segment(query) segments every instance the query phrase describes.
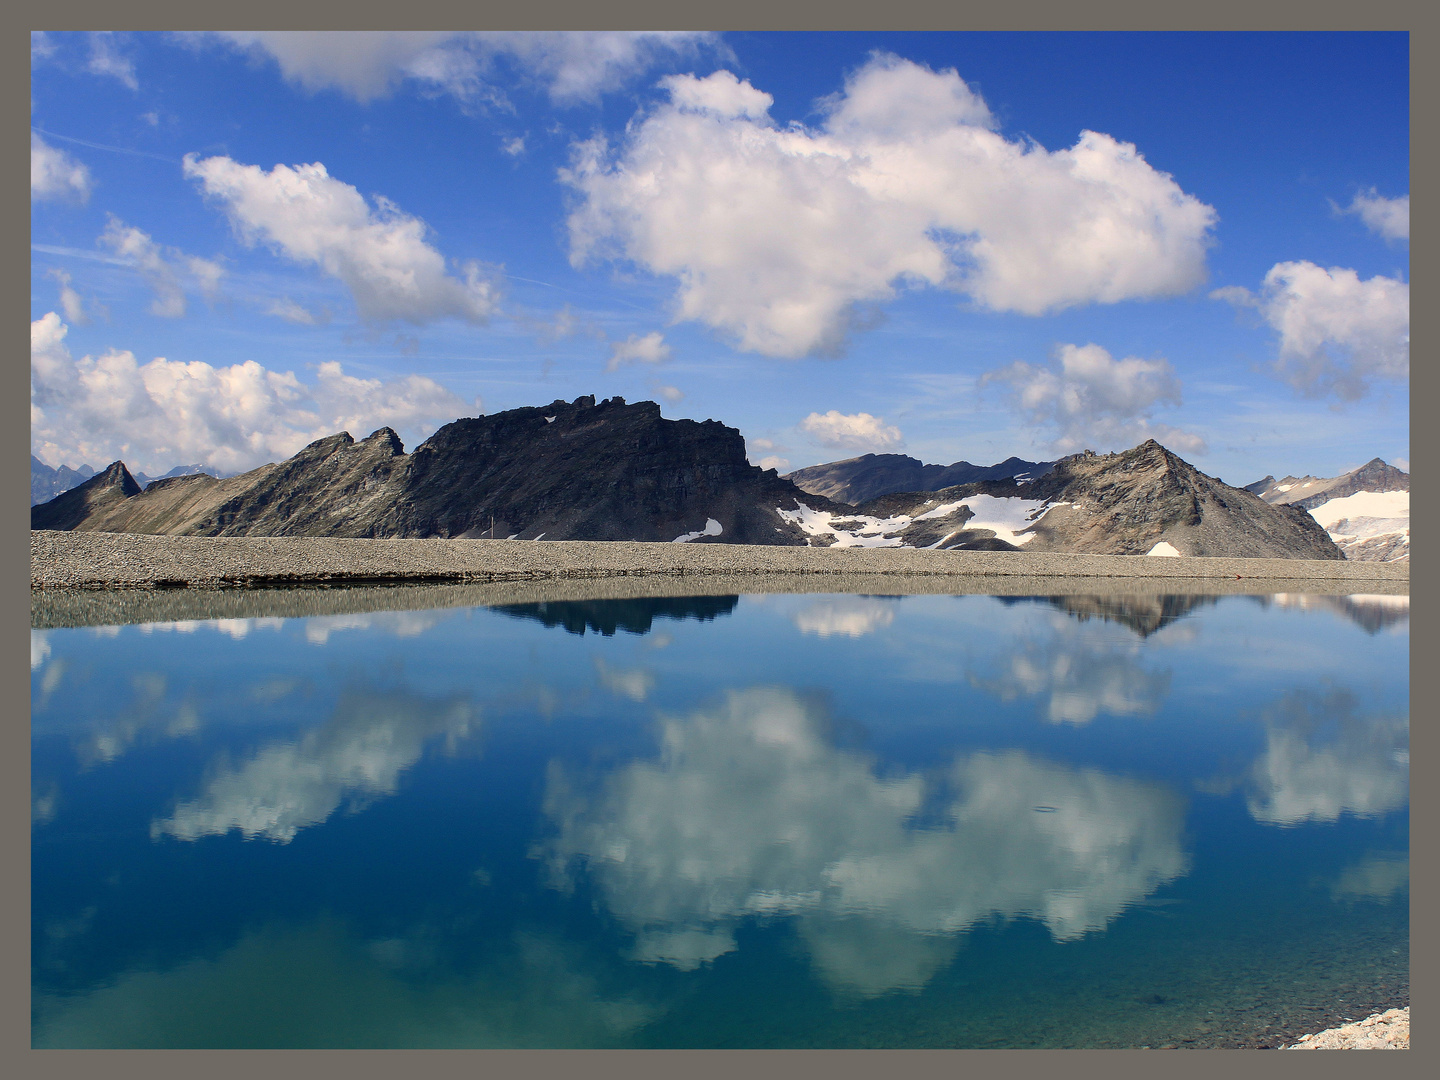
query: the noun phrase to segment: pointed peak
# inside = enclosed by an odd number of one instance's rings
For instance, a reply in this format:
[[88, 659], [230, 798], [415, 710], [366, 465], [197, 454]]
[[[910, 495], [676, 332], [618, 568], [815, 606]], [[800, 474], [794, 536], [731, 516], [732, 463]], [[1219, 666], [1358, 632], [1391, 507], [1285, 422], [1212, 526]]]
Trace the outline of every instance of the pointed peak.
[[404, 453], [404, 445], [397, 433], [391, 427], [385, 426], [378, 429], [365, 438], [360, 445], [371, 447], [387, 448], [394, 457]]
[[141, 488], [121, 459], [109, 464], [106, 469], [92, 477], [84, 486], [93, 485], [96, 489], [104, 487], [119, 486], [127, 497], [141, 492]]

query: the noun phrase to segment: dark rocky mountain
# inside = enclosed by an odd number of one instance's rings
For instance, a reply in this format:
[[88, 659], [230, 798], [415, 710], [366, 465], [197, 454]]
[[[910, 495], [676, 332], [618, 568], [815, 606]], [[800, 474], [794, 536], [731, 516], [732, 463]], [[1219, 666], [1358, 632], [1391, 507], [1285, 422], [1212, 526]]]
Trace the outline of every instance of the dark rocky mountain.
[[[158, 480], [142, 493], [119, 461], [104, 473], [107, 497], [84, 504], [89, 513], [76, 513], [76, 504], [33, 507], [31, 527], [199, 535], [319, 535], [369, 537], [470, 537], [669, 541], [685, 535], [693, 541], [804, 545], [806, 534], [776, 510], [804, 494], [787, 481], [748, 463], [741, 433], [716, 421], [664, 420], [654, 401], [628, 405], [619, 397], [600, 402], [589, 396], [540, 408], [525, 408], [449, 423], [409, 455], [394, 432], [385, 427], [358, 443], [346, 432], [315, 441], [288, 460], [223, 480], [201, 474]], [[824, 508], [844, 509], [823, 499]]]
[[56, 469], [46, 465], [32, 454], [31, 459], [31, 482], [32, 506], [48, 501], [90, 479], [94, 474], [94, 469], [87, 464], [82, 464], [79, 468], [73, 470], [63, 464]]
[[1014, 456], [993, 466], [982, 466], [963, 461], [946, 466], [923, 463], [913, 457], [895, 454], [867, 454], [860, 457], [802, 468], [784, 476], [802, 490], [841, 502], [856, 504], [887, 494], [905, 492], [934, 491], [965, 484], [1014, 478], [1035, 479], [1051, 470], [1055, 462], [1029, 462]]
[[[1270, 504], [1295, 506], [1310, 511], [1350, 561], [1397, 561], [1409, 559], [1409, 475], [1376, 457], [1362, 467], [1334, 478], [1288, 476], [1276, 482], [1272, 475], [1245, 487]], [[1367, 498], [1400, 492], [1407, 493], [1405, 497]]]
[[825, 512], [795, 515], [813, 542], [852, 545], [1047, 551], [1102, 554], [1341, 559], [1343, 555], [1316, 521], [1299, 507], [1269, 505], [1252, 493], [1231, 487], [1202, 473], [1151, 439], [1133, 450], [1100, 456], [1090, 451], [1059, 460], [1047, 474], [1024, 485], [1013, 480], [980, 482], [929, 493], [894, 493], [867, 501], [842, 518]]

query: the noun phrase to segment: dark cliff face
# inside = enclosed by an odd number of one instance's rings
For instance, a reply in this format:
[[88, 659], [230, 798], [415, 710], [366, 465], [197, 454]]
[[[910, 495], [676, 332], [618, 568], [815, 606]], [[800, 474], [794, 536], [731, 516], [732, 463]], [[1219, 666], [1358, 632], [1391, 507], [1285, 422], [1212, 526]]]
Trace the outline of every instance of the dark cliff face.
[[543, 408], [523, 408], [446, 425], [411, 455], [405, 479], [406, 496], [374, 520], [374, 536], [479, 536], [605, 540], [666, 540], [704, 529], [711, 518], [722, 524], [721, 542], [775, 543], [779, 518], [752, 505], [768, 497], [795, 493], [790, 485], [748, 463], [739, 432], [716, 421], [664, 420], [656, 402], [629, 404], [618, 398], [597, 402], [591, 396], [568, 403], [557, 401]]

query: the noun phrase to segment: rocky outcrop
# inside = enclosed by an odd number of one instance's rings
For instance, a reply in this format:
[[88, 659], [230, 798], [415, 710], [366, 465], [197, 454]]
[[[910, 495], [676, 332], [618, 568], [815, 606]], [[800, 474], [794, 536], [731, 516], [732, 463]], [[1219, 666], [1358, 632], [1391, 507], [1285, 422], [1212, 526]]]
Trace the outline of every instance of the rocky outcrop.
[[58, 518], [43, 506], [32, 511], [32, 527], [209, 536], [325, 536], [385, 538], [495, 538], [672, 541], [804, 544], [807, 537], [776, 511], [803, 493], [774, 473], [748, 464], [741, 433], [716, 421], [665, 420], [654, 401], [628, 405], [619, 397], [600, 402], [589, 396], [449, 423], [409, 455], [394, 431], [384, 427], [358, 443], [346, 432], [315, 441], [288, 460], [226, 479], [193, 474], [157, 481], [141, 494], [138, 488], [81, 512], [73, 508]]
[[1376, 457], [1358, 469], [1334, 478], [1288, 476], [1277, 482], [1271, 475], [1246, 487], [1270, 504], [1295, 506], [1307, 510], [1320, 523], [1347, 558], [1356, 561], [1400, 561], [1409, 559], [1409, 475]]
[[857, 504], [891, 493], [934, 491], [965, 484], [1017, 478], [1034, 479], [1047, 473], [1053, 466], [1054, 462], [1032, 462], [1013, 457], [992, 466], [982, 466], [963, 461], [946, 466], [927, 464], [906, 455], [888, 454], [867, 454], [860, 457], [802, 468], [784, 476], [803, 491], [823, 496], [839, 502]]

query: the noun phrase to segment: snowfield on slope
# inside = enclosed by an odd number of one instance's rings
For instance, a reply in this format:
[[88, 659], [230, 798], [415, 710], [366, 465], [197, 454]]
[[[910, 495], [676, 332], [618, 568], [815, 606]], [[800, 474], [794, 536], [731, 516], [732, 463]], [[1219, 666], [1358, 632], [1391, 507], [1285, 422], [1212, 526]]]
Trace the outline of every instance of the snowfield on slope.
[[1393, 533], [1409, 532], [1410, 493], [1406, 491], [1362, 492], [1331, 500], [1309, 511], [1319, 524], [1335, 539], [1367, 538]]
[[[976, 495], [959, 501], [938, 505], [917, 516], [899, 515], [883, 519], [857, 514], [838, 515], [814, 510], [797, 500], [797, 509], [789, 511], [777, 508], [779, 514], [812, 536], [834, 536], [836, 547], [907, 547], [898, 534], [915, 522], [942, 518], [966, 506], [974, 516], [965, 522], [964, 530], [982, 529], [992, 531], [998, 539], [1019, 547], [1032, 539], [1033, 533], [1020, 534], [1038, 521], [1049, 508], [1044, 501]], [[937, 547], [955, 536], [952, 532], [930, 547]], [[846, 522], [846, 528], [836, 528], [835, 521]]]

